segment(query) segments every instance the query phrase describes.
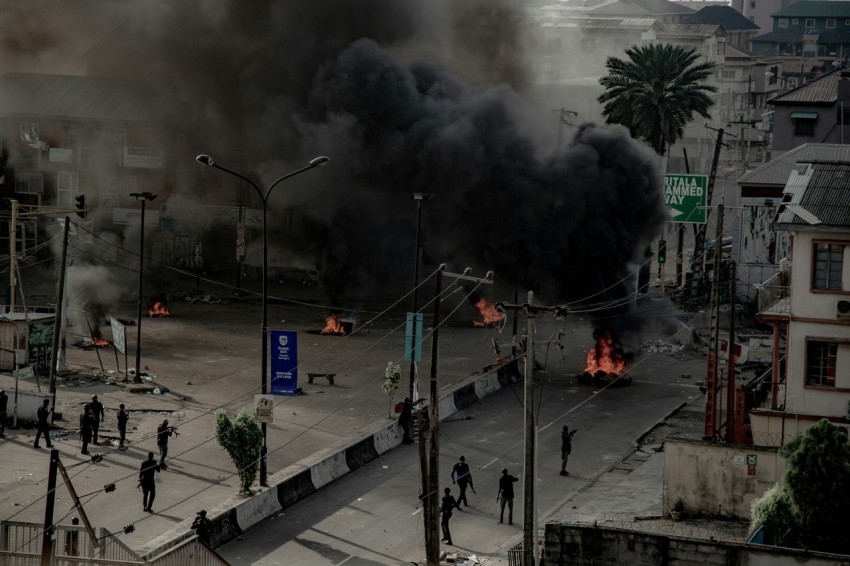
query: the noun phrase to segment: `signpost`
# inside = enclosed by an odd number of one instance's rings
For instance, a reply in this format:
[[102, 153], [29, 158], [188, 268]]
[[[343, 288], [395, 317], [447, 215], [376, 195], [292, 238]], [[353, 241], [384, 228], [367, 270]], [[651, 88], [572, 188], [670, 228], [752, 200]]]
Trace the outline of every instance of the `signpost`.
[[666, 206], [671, 210], [671, 222], [702, 224], [706, 223], [707, 213], [707, 196], [708, 178], [704, 175], [676, 174], [666, 174], [664, 178], [664, 194]]
[[294, 395], [298, 394], [297, 379], [297, 332], [284, 330], [270, 330], [271, 354], [271, 383], [270, 394]]

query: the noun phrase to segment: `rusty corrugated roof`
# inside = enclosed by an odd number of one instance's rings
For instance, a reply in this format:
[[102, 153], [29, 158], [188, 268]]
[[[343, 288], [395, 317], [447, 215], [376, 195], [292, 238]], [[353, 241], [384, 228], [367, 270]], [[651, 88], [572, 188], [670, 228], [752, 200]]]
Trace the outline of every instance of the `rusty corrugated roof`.
[[[834, 228], [850, 228], [850, 161], [831, 162], [812, 161], [798, 163], [790, 173], [786, 187], [783, 202], [791, 202], [779, 213], [776, 226], [788, 229], [804, 226], [820, 230]], [[804, 218], [814, 216], [820, 223], [813, 224]], [[803, 209], [803, 216], [793, 211]]]
[[98, 120], [157, 122], [159, 117], [149, 88], [142, 82], [124, 79], [78, 76], [23, 73], [8, 73], [0, 76], [0, 113]]
[[768, 185], [770, 186], [785, 185], [791, 172], [798, 162], [815, 161], [845, 161], [850, 162], [850, 145], [844, 144], [828, 144], [808, 143], [797, 147], [775, 158], [754, 170], [740, 177], [737, 182], [739, 185], [762, 186]]
[[837, 88], [839, 77], [839, 73], [842, 69], [838, 68], [817, 77], [811, 81], [776, 97], [769, 101], [770, 104], [797, 104], [801, 103], [814, 104], [834, 104], [837, 99]]

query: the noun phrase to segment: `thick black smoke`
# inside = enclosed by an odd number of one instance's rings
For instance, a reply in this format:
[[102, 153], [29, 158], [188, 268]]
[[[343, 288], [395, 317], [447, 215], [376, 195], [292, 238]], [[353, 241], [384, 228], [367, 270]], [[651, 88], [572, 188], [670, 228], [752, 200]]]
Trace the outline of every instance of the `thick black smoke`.
[[424, 269], [446, 260], [457, 271], [470, 264], [480, 274], [489, 269], [519, 289], [532, 289], [548, 302], [574, 300], [608, 290], [599, 300], [626, 293], [627, 264], [641, 259], [646, 245], [659, 230], [665, 217], [657, 157], [618, 127], [581, 126], [573, 141], [554, 155], [539, 149], [521, 117], [529, 112], [521, 97], [530, 79], [523, 70], [525, 33], [534, 32], [504, 0], [347, 0], [227, 1], [176, 0], [126, 4], [138, 10], [91, 52], [89, 71], [93, 74], [133, 74], [155, 86], [170, 123], [183, 141], [174, 158], [198, 169], [198, 178], [174, 187], [177, 192], [203, 194], [209, 203], [213, 184], [220, 184], [220, 196], [233, 193], [232, 179], [200, 171], [191, 161], [197, 153], [211, 153], [222, 163], [270, 181], [321, 153], [331, 156], [332, 164], [275, 193], [273, 207], [297, 207], [290, 226], [275, 226], [269, 242], [281, 242], [304, 263], [317, 265], [327, 296], [340, 307], [363, 290], [390, 281], [410, 287], [416, 209], [408, 194], [416, 192], [434, 193], [423, 214]]

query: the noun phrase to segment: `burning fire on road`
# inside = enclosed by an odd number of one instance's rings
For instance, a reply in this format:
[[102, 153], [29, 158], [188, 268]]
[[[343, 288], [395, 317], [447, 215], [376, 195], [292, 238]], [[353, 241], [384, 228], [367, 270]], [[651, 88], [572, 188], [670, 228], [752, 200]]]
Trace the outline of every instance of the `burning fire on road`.
[[624, 374], [627, 362], [630, 357], [609, 330], [601, 332], [597, 339], [596, 345], [587, 352], [586, 359], [586, 367], [583, 373], [579, 375], [579, 382], [584, 383], [590, 383], [596, 385], [603, 385], [609, 383], [615, 383], [626, 385], [631, 384], [631, 377]]
[[353, 329], [353, 322], [349, 320], [341, 320], [337, 314], [329, 314], [326, 318], [326, 323], [324, 328], [320, 332], [320, 334], [327, 335], [344, 336], [350, 334]]
[[502, 322], [505, 318], [505, 313], [500, 312], [496, 309], [494, 304], [482, 297], [475, 303], [475, 307], [483, 318], [479, 320], [473, 320], [474, 327], [486, 327], [495, 326]]
[[171, 313], [164, 301], [156, 301], [148, 308], [148, 317], [167, 317], [171, 316]]

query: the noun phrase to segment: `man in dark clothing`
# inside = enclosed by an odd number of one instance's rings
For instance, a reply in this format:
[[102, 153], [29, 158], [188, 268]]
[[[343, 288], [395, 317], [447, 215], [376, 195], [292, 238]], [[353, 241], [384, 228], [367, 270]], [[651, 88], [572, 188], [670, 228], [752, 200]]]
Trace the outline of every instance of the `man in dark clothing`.
[[85, 406], [90, 409], [92, 417], [92, 444], [98, 444], [99, 423], [105, 419], [105, 414], [103, 404], [98, 401], [97, 395], [92, 395], [91, 402]]
[[405, 398], [399, 418], [399, 424], [403, 431], [403, 444], [412, 444], [413, 441], [410, 435], [410, 425], [412, 414], [412, 403], [409, 398]]
[[509, 524], [512, 524], [513, 501], [514, 497], [513, 483], [517, 482], [519, 478], [509, 475], [507, 469], [502, 469], [502, 476], [499, 480], [499, 490], [497, 496], [497, 501], [499, 501], [501, 510], [499, 523], [503, 523], [503, 517], [506, 504], [509, 510]]
[[119, 435], [119, 450], [126, 450], [125, 443], [126, 433], [126, 429], [129, 416], [125, 409], [125, 405], [120, 403], [117, 413], [117, 420]]
[[89, 454], [88, 445], [92, 440], [92, 436], [94, 428], [94, 418], [92, 414], [90, 406], [88, 404], [84, 407], [84, 411], [80, 418], [80, 434], [82, 442], [82, 447], [81, 454], [87, 455]]
[[441, 526], [443, 534], [441, 541], [451, 545], [453, 544], [449, 526], [449, 521], [452, 515], [452, 510], [459, 507], [457, 502], [451, 494], [451, 488], [445, 488], [444, 492], [445, 494], [442, 499], [440, 513], [442, 515], [441, 522]]
[[49, 404], [49, 399], [44, 399], [41, 407], [37, 411], [37, 425], [36, 423], [37, 430], [33, 448], [40, 448], [39, 443], [40, 436], [44, 436], [47, 448], [52, 448], [52, 444], [50, 440], [48, 419], [49, 415], [52, 411], [52, 409], [48, 408]]
[[156, 496], [155, 481], [155, 474], [161, 470], [155, 459], [153, 452], [148, 452], [148, 459], [143, 462], [140, 469], [139, 478], [139, 484], [143, 492], [143, 510], [147, 512], [152, 512], [152, 504]]
[[171, 435], [175, 433], [175, 427], [169, 426], [169, 422], [166, 418], [157, 429], [157, 444], [159, 448], [160, 457], [159, 466], [163, 469], [167, 469], [167, 466], [165, 462], [168, 452], [168, 442]]
[[5, 428], [7, 417], [7, 413], [8, 397], [4, 390], [0, 390], [0, 437], [5, 437]]
[[199, 539], [209, 546], [210, 543], [210, 522], [206, 515], [208, 514], [203, 510], [198, 512], [191, 528], [194, 529]]
[[562, 463], [560, 475], [567, 476], [570, 474], [566, 471], [566, 468], [571, 450], [571, 442], [576, 430], [570, 431], [568, 426], [564, 425], [562, 430], [561, 445]]
[[469, 506], [466, 494], [467, 487], [471, 487], [474, 493], [475, 491], [471, 475], [471, 471], [469, 466], [465, 461], [465, 457], [461, 455], [459, 461], [454, 465], [451, 474], [453, 483], [457, 483], [460, 489], [458, 500], [458, 509], [460, 509], [460, 504], [463, 503], [468, 507]]

